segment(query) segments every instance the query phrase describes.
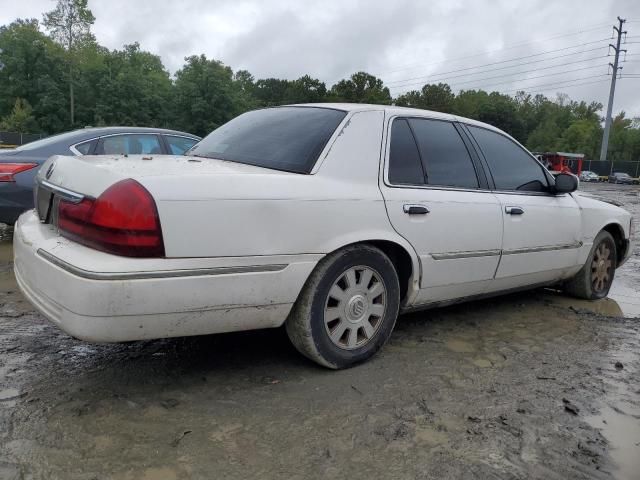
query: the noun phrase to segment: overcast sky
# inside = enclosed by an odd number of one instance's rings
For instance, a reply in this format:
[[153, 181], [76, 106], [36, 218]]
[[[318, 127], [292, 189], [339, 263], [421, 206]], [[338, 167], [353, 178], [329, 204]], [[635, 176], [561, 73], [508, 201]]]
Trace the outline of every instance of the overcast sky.
[[[617, 15], [629, 20], [624, 29], [628, 30], [628, 57], [621, 74], [640, 74], [640, 0], [587, 0], [555, 2], [547, 0], [334, 0], [317, 1], [291, 0], [88, 0], [96, 19], [93, 30], [100, 44], [113, 48], [138, 41], [144, 49], [160, 55], [165, 65], [172, 73], [181, 67], [185, 56], [203, 53], [236, 69], [248, 69], [256, 78], [277, 77], [295, 79], [307, 73], [326, 82], [329, 87], [336, 81], [358, 70], [364, 70], [382, 77], [395, 95], [429, 82], [447, 81], [455, 90], [477, 88], [513, 93], [517, 89], [543, 93], [551, 97], [561, 90], [577, 100], [597, 100], [606, 105], [609, 89], [607, 47]], [[7, 24], [17, 18], [42, 18], [42, 13], [55, 7], [55, 0], [0, 0], [0, 24]], [[614, 112], [625, 110], [629, 116], [640, 116], [640, 76], [618, 80]]]

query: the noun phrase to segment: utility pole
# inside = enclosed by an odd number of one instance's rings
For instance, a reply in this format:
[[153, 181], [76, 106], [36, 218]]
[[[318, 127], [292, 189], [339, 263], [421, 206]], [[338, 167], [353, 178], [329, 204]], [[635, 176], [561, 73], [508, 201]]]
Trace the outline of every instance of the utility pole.
[[608, 143], [612, 118], [612, 112], [617, 75], [619, 68], [619, 55], [621, 51], [626, 52], [626, 50], [620, 50], [622, 35], [627, 33], [626, 31], [622, 32], [622, 27], [626, 20], [619, 17], [617, 17], [619, 24], [613, 27], [617, 34], [617, 39], [616, 46], [610, 43], [610, 47], [614, 49], [615, 55], [613, 64], [609, 63], [612, 67], [612, 77], [606, 117], [600, 157], [601, 162], [607, 160]]

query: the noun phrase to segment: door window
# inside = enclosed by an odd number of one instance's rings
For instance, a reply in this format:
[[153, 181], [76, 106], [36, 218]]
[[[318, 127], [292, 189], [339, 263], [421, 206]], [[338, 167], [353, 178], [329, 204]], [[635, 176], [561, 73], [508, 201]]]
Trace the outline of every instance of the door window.
[[108, 155], [113, 154], [163, 154], [158, 137], [152, 134], [140, 134], [138, 135], [115, 135], [107, 137], [103, 137], [98, 145], [97, 154], [104, 154]]
[[548, 190], [548, 181], [541, 165], [522, 148], [505, 136], [484, 128], [467, 126], [478, 143], [488, 164], [497, 190], [510, 191], [524, 191], [543, 192]]
[[98, 140], [94, 139], [89, 141], [88, 141], [75, 145], [74, 148], [83, 155], [87, 155], [91, 153], [97, 141]]
[[459, 133], [451, 122], [436, 120], [411, 118], [409, 122], [416, 139], [426, 173], [426, 183], [430, 185], [477, 189], [479, 185], [474, 165], [467, 149]]
[[421, 185], [425, 183], [425, 178], [418, 149], [409, 125], [406, 119], [395, 119], [392, 124], [389, 163], [389, 181], [394, 184], [398, 184]]
[[170, 153], [174, 155], [182, 155], [194, 145], [198, 142], [196, 139], [174, 136], [167, 135], [164, 137], [168, 145]]

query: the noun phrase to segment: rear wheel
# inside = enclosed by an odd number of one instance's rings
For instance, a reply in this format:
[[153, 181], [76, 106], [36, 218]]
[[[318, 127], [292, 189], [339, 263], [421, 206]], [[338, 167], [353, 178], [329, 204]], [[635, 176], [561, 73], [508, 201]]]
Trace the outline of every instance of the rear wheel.
[[591, 251], [584, 266], [576, 275], [565, 284], [565, 291], [576, 297], [593, 300], [607, 297], [614, 278], [617, 258], [615, 241], [611, 234], [605, 231], [601, 231], [596, 237]]
[[286, 330], [294, 346], [304, 355], [323, 366], [335, 369], [350, 367], [371, 357], [386, 343], [393, 329], [399, 310], [400, 297], [399, 280], [393, 264], [380, 249], [367, 245], [354, 245], [330, 254], [320, 262], [306, 283], [286, 322]]

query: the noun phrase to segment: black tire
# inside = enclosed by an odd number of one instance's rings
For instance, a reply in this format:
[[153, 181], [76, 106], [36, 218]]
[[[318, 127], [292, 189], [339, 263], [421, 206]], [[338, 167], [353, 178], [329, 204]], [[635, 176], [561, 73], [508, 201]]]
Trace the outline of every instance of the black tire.
[[[298, 351], [318, 364], [331, 369], [339, 369], [351, 367], [368, 359], [378, 352], [389, 339], [399, 313], [400, 293], [398, 276], [393, 264], [381, 250], [373, 246], [361, 244], [349, 246], [333, 253], [321, 260], [306, 282], [286, 322], [286, 330], [291, 341]], [[328, 331], [330, 323], [325, 322], [325, 309], [330, 308], [329, 301], [335, 301], [329, 292], [349, 271], [362, 267], [369, 269], [381, 280], [384, 293], [384, 311], [379, 317], [373, 316], [367, 318], [376, 322], [375, 330], [362, 346], [349, 349], [339, 347], [331, 338]], [[337, 306], [343, 308], [348, 308], [340, 301]], [[359, 335], [360, 330], [354, 334]], [[352, 334], [350, 329], [348, 336]]]
[[[564, 290], [571, 295], [583, 299], [593, 300], [605, 298], [608, 294], [615, 275], [615, 270], [617, 262], [617, 254], [615, 241], [611, 234], [605, 231], [601, 231], [596, 237], [586, 262], [580, 271], [572, 278], [565, 283]], [[608, 260], [610, 263], [606, 270], [608, 275], [606, 281], [603, 281], [601, 287], [597, 279], [600, 274], [599, 268], [604, 268], [600, 262], [603, 261], [606, 267], [607, 260], [599, 257], [599, 252], [602, 247], [608, 251]]]

